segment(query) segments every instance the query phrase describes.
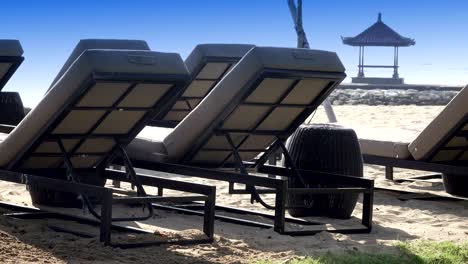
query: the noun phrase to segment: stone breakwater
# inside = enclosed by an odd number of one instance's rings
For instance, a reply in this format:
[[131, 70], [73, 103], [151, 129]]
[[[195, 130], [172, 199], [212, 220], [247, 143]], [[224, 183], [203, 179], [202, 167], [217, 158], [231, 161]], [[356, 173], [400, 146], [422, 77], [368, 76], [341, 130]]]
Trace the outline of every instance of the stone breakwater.
[[458, 89], [384, 89], [374, 88], [370, 89], [352, 88], [347, 87], [345, 88], [338, 87], [329, 97], [330, 102], [334, 105], [356, 105], [360, 104], [367, 105], [445, 105], [458, 93]]

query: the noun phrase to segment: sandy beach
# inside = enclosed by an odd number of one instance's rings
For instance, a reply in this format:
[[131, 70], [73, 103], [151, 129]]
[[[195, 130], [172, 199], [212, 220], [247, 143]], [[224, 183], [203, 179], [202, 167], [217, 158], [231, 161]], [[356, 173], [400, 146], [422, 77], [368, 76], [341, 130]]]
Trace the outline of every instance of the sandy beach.
[[[330, 251], [393, 252], [395, 240], [428, 240], [462, 242], [468, 241], [468, 200], [401, 200], [401, 193], [377, 190], [375, 194], [374, 207], [374, 228], [371, 234], [355, 234], [347, 235], [322, 232], [314, 236], [294, 237], [279, 235], [271, 230], [248, 227], [216, 221], [215, 226], [216, 237], [214, 243], [191, 246], [163, 246], [125, 250], [117, 248], [104, 247], [94, 238], [83, 238], [65, 233], [59, 233], [51, 230], [50, 225], [63, 225], [64, 223], [45, 220], [21, 220], [0, 216], [0, 261], [9, 263], [250, 263], [262, 259], [285, 261], [294, 257], [320, 254]], [[398, 136], [401, 141], [410, 141], [436, 116], [443, 106], [376, 106], [354, 105], [354, 106], [334, 106], [339, 122], [356, 129], [359, 136], [359, 128], [363, 126], [382, 129], [388, 129], [389, 133], [380, 137], [391, 137]], [[156, 217], [144, 222], [134, 222], [125, 224], [152, 230], [159, 234], [167, 234], [191, 237], [198, 237], [202, 218], [162, 211], [158, 211]], [[443, 186], [440, 180], [398, 184], [385, 180], [382, 166], [365, 166], [365, 177], [375, 179], [377, 187], [390, 187], [395, 189], [434, 193], [444, 195]], [[226, 183], [185, 177], [178, 175], [156, 174], [182, 180], [217, 186], [217, 204], [232, 206], [239, 208], [267, 211], [257, 204], [251, 204], [247, 195], [228, 195]], [[25, 186], [0, 181], [0, 200], [23, 205], [32, 205]], [[319, 124], [327, 121], [323, 109], [319, 108], [310, 121]], [[406, 170], [395, 170], [395, 179], [426, 173]], [[131, 214], [142, 210], [135, 208], [119, 208], [115, 214]], [[362, 206], [360, 201], [353, 214], [353, 222], [357, 222], [360, 215]], [[267, 202], [272, 203], [274, 197], [264, 196]], [[78, 223], [66, 223], [68, 225], [80, 227]], [[82, 214], [82, 210], [76, 209], [75, 214]], [[155, 193], [154, 189], [148, 188], [148, 193]], [[342, 224], [337, 219], [331, 223]], [[398, 128], [398, 135], [391, 132]], [[321, 220], [315, 218], [309, 220]]]

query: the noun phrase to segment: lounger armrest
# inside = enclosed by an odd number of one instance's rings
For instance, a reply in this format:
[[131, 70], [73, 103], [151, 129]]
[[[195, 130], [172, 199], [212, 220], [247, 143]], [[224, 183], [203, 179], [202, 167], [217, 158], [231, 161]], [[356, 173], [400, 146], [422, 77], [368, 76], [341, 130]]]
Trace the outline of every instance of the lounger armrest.
[[4, 124], [0, 124], [0, 133], [2, 133], [9, 134], [16, 126]]

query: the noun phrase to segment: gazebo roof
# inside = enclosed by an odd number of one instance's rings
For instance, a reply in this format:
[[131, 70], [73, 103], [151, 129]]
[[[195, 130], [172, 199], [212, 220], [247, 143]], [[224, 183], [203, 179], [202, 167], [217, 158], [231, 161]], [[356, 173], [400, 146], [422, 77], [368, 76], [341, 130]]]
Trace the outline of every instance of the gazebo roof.
[[381, 13], [378, 14], [378, 21], [358, 35], [354, 37], [342, 37], [343, 44], [354, 46], [408, 46], [415, 45], [415, 40], [410, 38], [404, 37], [399, 34], [384, 23], [382, 21], [381, 16]]

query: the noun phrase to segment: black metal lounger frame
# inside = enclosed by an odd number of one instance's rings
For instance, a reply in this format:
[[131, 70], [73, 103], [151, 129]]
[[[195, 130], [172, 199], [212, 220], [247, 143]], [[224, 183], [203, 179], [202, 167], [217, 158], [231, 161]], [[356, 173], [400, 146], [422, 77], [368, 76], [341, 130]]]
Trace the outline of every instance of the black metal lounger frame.
[[[168, 243], [204, 243], [213, 241], [214, 226], [215, 187], [197, 184], [182, 182], [137, 174], [134, 169], [132, 164], [128, 157], [124, 146], [130, 142], [149, 120], [161, 117], [174, 102], [183, 90], [188, 79], [180, 76], [149, 74], [106, 74], [94, 72], [89, 77], [71, 97], [65, 104], [69, 106], [57, 113], [50, 123], [45, 125], [45, 129], [39, 133], [25, 152], [20, 154], [5, 170], [0, 170], [0, 180], [22, 183], [29, 185], [33, 184], [57, 191], [65, 191], [80, 194], [84, 203], [92, 215], [101, 221], [100, 240], [106, 245], [123, 246], [111, 242], [111, 222], [147, 220], [153, 216], [153, 202], [173, 202], [204, 201], [205, 211], [203, 230], [207, 238], [203, 239], [189, 240], [161, 241], [125, 244], [124, 246], [153, 245]], [[110, 153], [96, 153], [108, 155], [96, 165], [94, 169], [85, 169], [96, 171], [105, 178], [109, 171], [106, 167], [120, 154], [125, 166], [126, 172], [112, 171], [113, 178], [118, 177], [120, 181], [129, 182], [137, 187], [137, 197], [113, 197], [113, 189], [85, 184], [81, 184], [71, 161], [71, 155], [83, 155], [77, 152], [80, 143], [70, 151], [66, 151], [62, 141], [63, 138], [81, 138], [81, 143], [88, 138], [92, 137], [91, 133], [104, 119], [111, 111], [116, 109], [148, 111], [139, 122], [130, 132], [122, 135], [110, 134], [99, 134], [99, 137], [113, 137], [116, 143]], [[113, 82], [134, 82], [111, 107], [80, 107], [75, 105], [86, 95], [86, 91], [98, 81]], [[150, 83], [153, 79], [157, 83], [170, 83], [175, 85], [151, 107], [123, 107], [117, 106], [132, 90], [143, 79]], [[76, 109], [83, 110], [105, 110], [106, 112], [86, 134], [56, 134], [50, 136], [53, 130], [66, 116], [71, 111]], [[63, 158], [63, 169], [21, 169], [24, 159], [31, 155], [44, 157], [57, 156]], [[149, 214], [141, 217], [112, 218], [112, 204], [129, 204], [139, 203], [146, 204]], [[147, 196], [142, 185], [152, 186], [199, 194], [195, 196], [166, 197], [154, 196]], [[54, 141], [58, 143], [61, 153], [32, 153], [43, 140]], [[66, 171], [68, 181], [35, 175], [33, 174], [45, 175], [59, 171]], [[88, 198], [90, 195], [100, 198], [102, 202], [101, 213], [96, 212]], [[7, 131], [12, 126], [6, 126]]]
[[[146, 246], [166, 244], [185, 244], [208, 243], [213, 242], [214, 230], [214, 221], [216, 188], [211, 186], [190, 183], [150, 176], [137, 174], [142, 184], [145, 185], [198, 194], [200, 195], [173, 197], [150, 196], [144, 197], [127, 197], [119, 198], [113, 197], [114, 190], [110, 188], [91, 185], [39, 176], [6, 170], [0, 170], [0, 180], [30, 185], [32, 184], [41, 187], [56, 191], [62, 191], [96, 197], [101, 200], [100, 223], [100, 241], [106, 245], [121, 247], [129, 247]], [[181, 240], [153, 241], [130, 243], [115, 243], [111, 241], [112, 227], [112, 222], [116, 220], [112, 218], [112, 208], [114, 204], [143, 203], [188, 202], [191, 201], [200, 201], [204, 202], [204, 207], [203, 232], [207, 239]], [[131, 182], [125, 173], [106, 169], [102, 176], [112, 175], [112, 179], [117, 179], [124, 182]], [[118, 221], [130, 221], [134, 219], [122, 219]]]
[[9, 80], [13, 75], [18, 68], [24, 60], [24, 57], [22, 56], [0, 56], [0, 60], [1, 62], [10, 63], [12, 64], [9, 69], [5, 74], [3, 78], [1, 79], [0, 80], [0, 91]]
[[[322, 231], [327, 231], [333, 233], [369, 233], [372, 229], [372, 216], [374, 184], [372, 180], [333, 174], [302, 170], [296, 170], [303, 176], [307, 176], [313, 178], [322, 183], [345, 185], [345, 188], [289, 188], [286, 179], [270, 178], [248, 174], [229, 172], [217, 170], [177, 164], [138, 161], [133, 161], [134, 167], [184, 175], [248, 185], [269, 188], [268, 190], [259, 190], [260, 193], [271, 193], [275, 194], [274, 219], [274, 231], [287, 235], [312, 235]], [[288, 207], [286, 204], [288, 194], [338, 194], [341, 193], [363, 193], [363, 209], [361, 222], [364, 227], [352, 228], [328, 229], [321, 229], [297, 231], [288, 231], [285, 227], [286, 219], [285, 212]], [[271, 174], [286, 177], [295, 177], [294, 170], [287, 168], [265, 165], [257, 168], [258, 173]], [[111, 179], [120, 180], [120, 177], [114, 177], [112, 172], [106, 171], [106, 178]], [[158, 192], [162, 196], [162, 187]], [[248, 189], [244, 193], [251, 193]], [[246, 214], [251, 214], [246, 210]], [[237, 210], [240, 212], [244, 210]]]
[[[205, 95], [201, 97], [187, 96], [183, 95], [179, 97], [178, 101], [184, 101], [188, 108], [189, 109], [172, 109], [169, 111], [180, 112], [188, 112], [187, 115], [194, 109], [191, 105], [189, 101], [193, 99], [202, 100], [219, 82], [231, 67], [242, 59], [242, 57], [223, 57], [211, 56], [207, 56], [202, 59], [202, 61], [196, 68], [193, 72], [191, 80], [188, 82], [190, 83], [197, 80], [204, 81], [215, 81]], [[219, 79], [198, 79], [197, 77], [201, 70], [209, 63], [225, 63], [230, 65], [226, 69], [221, 75]], [[174, 128], [180, 122], [176, 121], [162, 120], [163, 116], [161, 119], [154, 119], [147, 125], [152, 126]]]
[[[394, 180], [393, 173], [393, 167], [444, 173], [462, 175], [468, 175], [468, 161], [456, 161], [458, 159], [464, 155], [468, 150], [468, 146], [460, 147], [447, 147], [446, 145], [456, 136], [468, 138], [468, 133], [461, 130], [468, 125], [468, 115], [465, 115], [458, 123], [433, 149], [424, 160], [405, 159], [401, 159], [371, 155], [363, 155], [364, 163], [385, 166], [385, 177], [390, 180]], [[460, 150], [460, 153], [455, 157], [455, 161], [447, 162], [430, 162], [440, 150]], [[416, 177], [410, 179], [417, 179], [422, 177]], [[422, 176], [423, 180], [427, 176]]]
[[[254, 82], [247, 83], [243, 89], [247, 91], [244, 97], [232, 100], [225, 110], [212, 124], [206, 131], [214, 130], [216, 134], [225, 136], [231, 145], [231, 149], [223, 150], [215, 149], [221, 151], [231, 151], [236, 161], [234, 164], [227, 164], [228, 157], [221, 163], [214, 167], [228, 167], [238, 169], [241, 173], [236, 173], [210, 169], [206, 165], [189, 163], [190, 161], [208, 140], [210, 135], [202, 136], [187, 155], [183, 158], [180, 164], [149, 162], [138, 160], [132, 160], [134, 167], [224, 181], [229, 182], [229, 192], [235, 194], [251, 194], [251, 201], [256, 200], [267, 208], [275, 210], [274, 219], [274, 229], [277, 233], [292, 235], [309, 235], [324, 231], [339, 233], [369, 233], [372, 228], [372, 217], [374, 184], [373, 180], [297, 169], [294, 165], [288, 168], [264, 165], [270, 155], [280, 148], [286, 159], [291, 159], [284, 143], [287, 138], [316, 109], [345, 75], [340, 73], [282, 70], [265, 69], [257, 74]], [[330, 80], [330, 86], [325, 88], [316, 98], [291, 124], [285, 131], [257, 131], [258, 125], [262, 123], [273, 110], [269, 111], [258, 123], [256, 127], [250, 130], [226, 130], [220, 129], [224, 120], [234, 111], [235, 107], [241, 104], [256, 105], [266, 105], [261, 103], [245, 103], [245, 99], [252, 93], [262, 79], [275, 78], [317, 78]], [[285, 229], [285, 211], [288, 207], [286, 203], [288, 194], [335, 194], [337, 193], [363, 193], [363, 200], [362, 227], [357, 228], [323, 229], [317, 230], [289, 231]], [[231, 140], [230, 133], [242, 133], [274, 136], [278, 139], [266, 150], [247, 150], [252, 151], [265, 152], [254, 162], [243, 162], [240, 156], [238, 148], [244, 141], [235, 146]], [[255, 169], [260, 173], [288, 177], [298, 177], [307, 176], [323, 183], [342, 184], [350, 187], [342, 188], [289, 188], [285, 179], [270, 178], [250, 175], [247, 169]], [[258, 193], [272, 193], [276, 194], [275, 206], [270, 206], [263, 202]], [[275, 104], [267, 104], [271, 106], [277, 106], [292, 90], [298, 82], [295, 82], [281, 97]], [[234, 183], [246, 184], [246, 189], [234, 189]], [[305, 105], [284, 105], [280, 107], [300, 107]], [[270, 188], [257, 190], [256, 186]], [[288, 205], [292, 207], [301, 207], [297, 205]]]

